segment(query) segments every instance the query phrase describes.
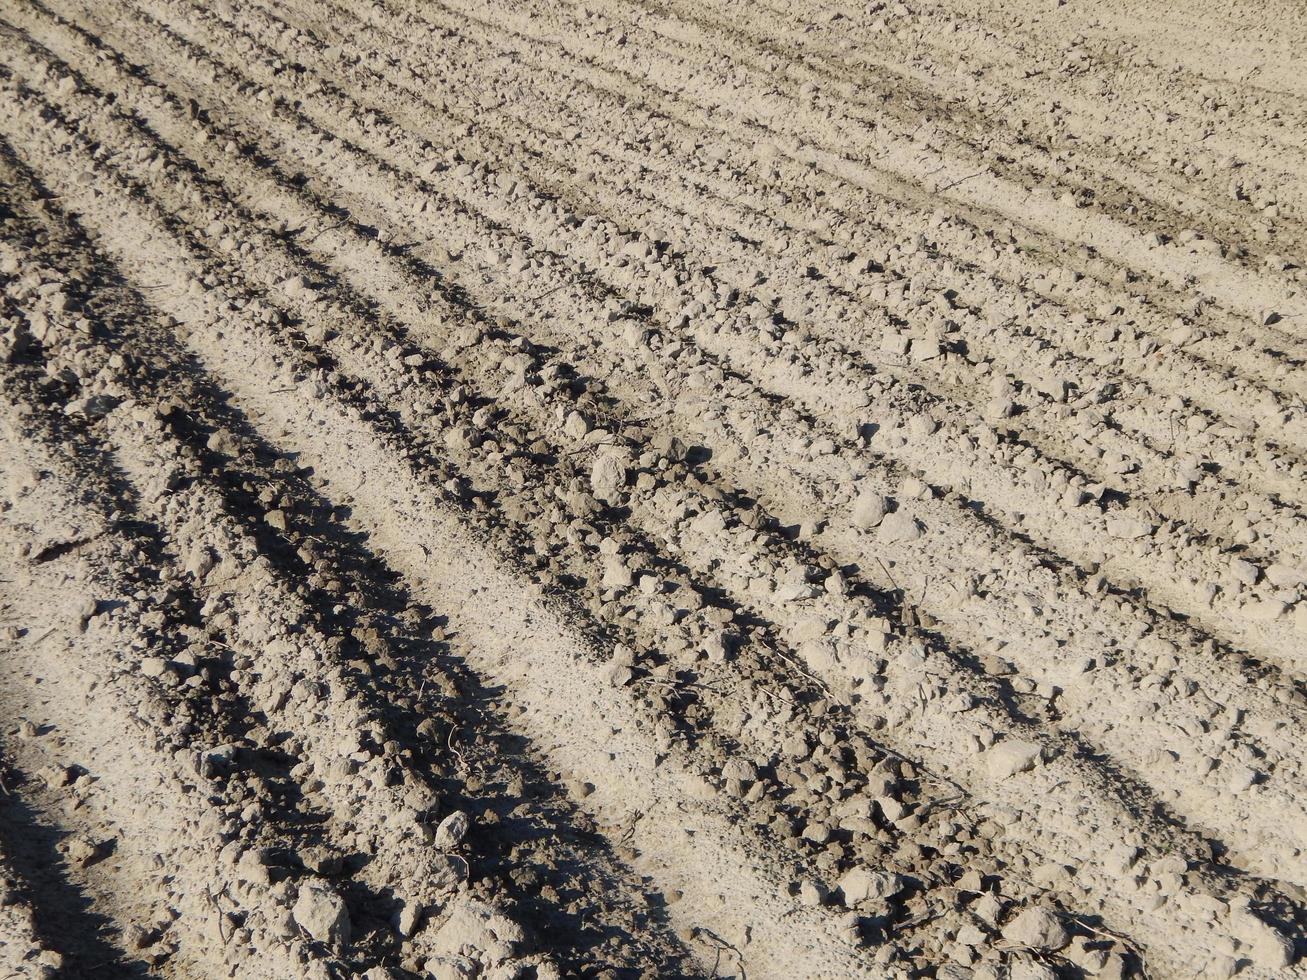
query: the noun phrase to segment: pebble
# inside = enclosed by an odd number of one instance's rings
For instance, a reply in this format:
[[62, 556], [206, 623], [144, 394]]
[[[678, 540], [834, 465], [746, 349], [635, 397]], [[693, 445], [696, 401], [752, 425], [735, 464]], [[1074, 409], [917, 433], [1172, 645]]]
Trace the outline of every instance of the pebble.
[[310, 937], [333, 946], [347, 946], [351, 938], [351, 922], [345, 902], [329, 885], [315, 881], [306, 881], [300, 888], [292, 913], [294, 920]]
[[1252, 959], [1259, 968], [1271, 971], [1281, 970], [1289, 966], [1295, 958], [1295, 946], [1293, 941], [1250, 911], [1240, 910], [1231, 915], [1231, 927], [1236, 936], [1247, 946]]
[[722, 778], [726, 780], [734, 779], [744, 783], [751, 783], [757, 779], [757, 770], [755, 765], [748, 760], [741, 758], [733, 758], [726, 762], [722, 769]]
[[1022, 739], [1006, 739], [989, 750], [986, 759], [990, 775], [996, 779], [1004, 779], [1019, 773], [1032, 770], [1042, 762], [1042, 750], [1038, 744]]
[[920, 539], [924, 533], [921, 525], [911, 514], [901, 510], [884, 516], [879, 529], [880, 537], [887, 542], [910, 542]]
[[1266, 577], [1270, 583], [1278, 588], [1293, 589], [1307, 584], [1307, 570], [1280, 563], [1276, 563], [1269, 566], [1265, 572]]
[[820, 882], [809, 880], [804, 880], [799, 887], [798, 893], [801, 904], [808, 906], [817, 906], [824, 903], [827, 897], [827, 890]]
[[1031, 906], [1025, 909], [1003, 928], [1002, 937], [1007, 943], [1031, 949], [1053, 951], [1061, 949], [1070, 941], [1070, 934], [1057, 913], [1044, 906]]
[[435, 846], [441, 850], [451, 850], [459, 846], [466, 836], [470, 827], [470, 820], [466, 812], [460, 810], [451, 813], [443, 819], [436, 829], [434, 840]]
[[600, 452], [593, 462], [590, 477], [591, 488], [595, 497], [608, 503], [615, 503], [618, 496], [625, 487], [627, 480], [626, 460], [624, 455], [609, 450]]
[[83, 866], [92, 862], [100, 852], [99, 845], [85, 837], [78, 836], [70, 839], [66, 846], [66, 853], [69, 860], [76, 865]]
[[1107, 533], [1112, 537], [1124, 540], [1132, 540], [1146, 537], [1152, 534], [1154, 529], [1152, 525], [1138, 518], [1119, 513], [1111, 513], [1105, 518]]
[[852, 515], [854, 523], [860, 528], [871, 528], [880, 525], [888, 512], [888, 501], [882, 494], [864, 490], [856, 498], [852, 507]]
[[412, 902], [407, 902], [400, 911], [396, 921], [397, 930], [403, 937], [408, 938], [414, 934], [422, 918], [424, 909], [419, 905]]
[[906, 880], [898, 874], [870, 869], [859, 866], [848, 871], [838, 882], [837, 888], [846, 907], [852, 907], [867, 900], [882, 900], [891, 898], [903, 891], [906, 886]]
[[1251, 586], [1256, 583], [1260, 575], [1260, 569], [1254, 564], [1243, 559], [1236, 558], [1231, 560], [1228, 567], [1231, 577], [1235, 580], [1247, 586]]

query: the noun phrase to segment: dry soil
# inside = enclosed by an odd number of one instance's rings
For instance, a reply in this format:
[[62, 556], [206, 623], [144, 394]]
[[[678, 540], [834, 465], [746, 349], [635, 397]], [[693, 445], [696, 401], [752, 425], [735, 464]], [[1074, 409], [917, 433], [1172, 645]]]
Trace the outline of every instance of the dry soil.
[[0, 977], [330, 978], [919, 977], [958, 980], [1307, 978], [1307, 182], [1307, 9], [1299, 4], [1051, 0], [825, 3], [808, 0], [0, 0]]

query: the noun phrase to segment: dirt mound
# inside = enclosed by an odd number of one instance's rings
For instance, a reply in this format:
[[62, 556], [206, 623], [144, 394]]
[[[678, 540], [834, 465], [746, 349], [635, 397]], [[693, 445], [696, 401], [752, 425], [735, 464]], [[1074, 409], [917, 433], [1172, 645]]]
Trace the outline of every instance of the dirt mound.
[[1307, 798], [1302, 751], [1307, 715], [1306, 91], [1290, 64], [1307, 34], [1300, 10], [1275, 4], [1236, 20], [1156, 5], [945, 4], [515, 3], [504, 0], [132, 0], [0, 3], [0, 878], [0, 975], [215, 977], [931, 977], [947, 980], [1307, 976]]

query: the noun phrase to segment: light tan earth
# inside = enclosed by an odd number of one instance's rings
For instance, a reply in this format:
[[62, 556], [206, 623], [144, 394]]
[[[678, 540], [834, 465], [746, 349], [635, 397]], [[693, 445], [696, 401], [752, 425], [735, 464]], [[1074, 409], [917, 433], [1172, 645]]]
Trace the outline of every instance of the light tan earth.
[[1307, 271], [1307, 9], [1300, 5], [941, 0], [937, 3], [407, 0], [0, 0], [0, 977], [499, 978], [593, 977], [1286, 978], [1307, 976]]

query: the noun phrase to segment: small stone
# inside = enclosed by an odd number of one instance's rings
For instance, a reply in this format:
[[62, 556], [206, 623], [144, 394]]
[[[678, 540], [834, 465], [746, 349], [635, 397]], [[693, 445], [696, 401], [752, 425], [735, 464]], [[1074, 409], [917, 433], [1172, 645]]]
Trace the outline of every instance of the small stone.
[[1139, 539], [1151, 535], [1154, 529], [1153, 525], [1142, 520], [1122, 513], [1109, 513], [1105, 519], [1107, 532], [1112, 537], [1125, 540]]
[[572, 411], [567, 417], [564, 423], [564, 433], [574, 440], [580, 440], [586, 435], [590, 428], [589, 424], [585, 418], [578, 411]]
[[882, 796], [876, 799], [876, 804], [885, 820], [891, 823], [896, 823], [908, 815], [908, 809], [901, 801], [891, 796]]
[[66, 851], [69, 861], [76, 865], [83, 866], [92, 862], [100, 852], [100, 847], [94, 842], [84, 837], [77, 836], [70, 839], [67, 844]]
[[627, 473], [624, 455], [610, 450], [601, 452], [592, 463], [590, 481], [594, 497], [613, 504], [626, 485]]
[[342, 867], [342, 860], [339, 854], [329, 848], [318, 845], [313, 845], [300, 850], [297, 855], [300, 863], [305, 869], [321, 875], [333, 875], [339, 873]]
[[808, 906], [818, 906], [825, 902], [827, 895], [825, 887], [818, 882], [811, 880], [804, 880], [799, 887], [798, 893], [801, 904]]
[[855, 524], [862, 528], [870, 528], [880, 525], [888, 512], [888, 503], [886, 498], [881, 494], [863, 490], [856, 498], [852, 507], [852, 517]]
[[435, 955], [447, 957], [475, 956], [487, 964], [498, 964], [517, 954], [527, 939], [522, 927], [491, 905], [464, 895], [453, 907], [448, 917], [438, 930], [433, 941]]
[[1042, 750], [1038, 744], [1020, 739], [1006, 739], [990, 749], [987, 755], [987, 763], [991, 776], [996, 779], [1004, 779], [1019, 773], [1032, 770], [1042, 762]]
[[75, 777], [73, 770], [62, 766], [48, 766], [38, 771], [37, 775], [49, 788], [56, 789], [69, 785]]
[[604, 571], [601, 582], [604, 589], [627, 589], [633, 584], [633, 574], [628, 565], [617, 554], [606, 558], [604, 565]]
[[1070, 941], [1070, 934], [1063, 924], [1061, 918], [1052, 910], [1043, 906], [1032, 906], [1025, 909], [1001, 930], [1003, 939], [1010, 944], [1035, 950], [1059, 950]]
[[412, 936], [421, 920], [423, 909], [417, 904], [407, 901], [401, 910], [397, 919], [397, 929], [401, 936], [408, 938]]
[[76, 611], [76, 615], [79, 627], [84, 632], [86, 630], [90, 620], [95, 617], [98, 611], [98, 604], [96, 600], [88, 597], [79, 602]]
[[831, 836], [831, 832], [829, 827], [825, 823], [815, 821], [807, 824], [804, 829], [802, 835], [804, 838], [818, 845], [822, 845], [828, 842]]
[[101, 418], [110, 413], [118, 404], [118, 399], [107, 395], [87, 395], [70, 402], [65, 407], [65, 414], [72, 415], [80, 415], [90, 419]]
[[1243, 559], [1231, 559], [1229, 566], [1230, 575], [1237, 581], [1248, 586], [1255, 585], [1260, 575], [1260, 569], [1254, 564]]
[[890, 542], [908, 543], [920, 539], [923, 535], [922, 525], [911, 515], [905, 511], [900, 510], [884, 516], [880, 524], [879, 532], [881, 539]]
[[859, 866], [851, 869], [838, 881], [837, 888], [846, 907], [852, 907], [864, 901], [888, 899], [902, 892], [906, 885], [905, 879], [900, 875], [888, 872], [874, 870]]
[[731, 645], [725, 632], [719, 630], [709, 633], [702, 642], [702, 649], [708, 660], [713, 663], [723, 663], [729, 658]]
[[1268, 567], [1265, 572], [1267, 578], [1276, 588], [1289, 589], [1296, 588], [1307, 584], [1307, 572], [1299, 568], [1280, 563], [1275, 563]]
[[347, 946], [351, 936], [351, 923], [345, 903], [329, 885], [315, 881], [307, 881], [300, 887], [297, 899], [292, 911], [293, 920], [311, 937], [332, 946]]
[[757, 779], [757, 770], [753, 763], [746, 759], [740, 758], [732, 758], [722, 768], [722, 778], [727, 780], [734, 779], [744, 783], [750, 783]]
[[961, 891], [977, 894], [983, 893], [983, 877], [979, 870], [972, 868], [967, 871], [956, 883], [956, 887]]
[[1235, 764], [1229, 769], [1227, 779], [1227, 786], [1230, 792], [1237, 794], [1245, 791], [1252, 787], [1256, 781], [1258, 773], [1250, 767], [1242, 764]]
[[467, 835], [470, 825], [469, 817], [465, 812], [460, 810], [450, 814], [443, 819], [435, 831], [434, 845], [441, 850], [451, 850], [457, 847]]
[[1244, 910], [1235, 912], [1231, 918], [1232, 930], [1239, 939], [1247, 945], [1252, 959], [1259, 968], [1273, 972], [1288, 967], [1295, 959], [1295, 946], [1293, 941], [1251, 912]]

